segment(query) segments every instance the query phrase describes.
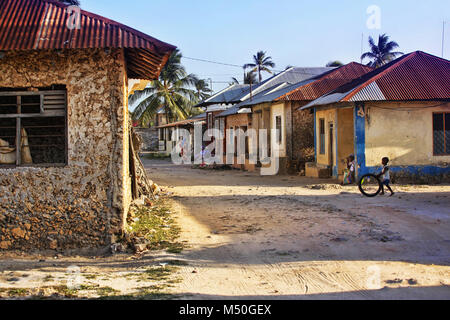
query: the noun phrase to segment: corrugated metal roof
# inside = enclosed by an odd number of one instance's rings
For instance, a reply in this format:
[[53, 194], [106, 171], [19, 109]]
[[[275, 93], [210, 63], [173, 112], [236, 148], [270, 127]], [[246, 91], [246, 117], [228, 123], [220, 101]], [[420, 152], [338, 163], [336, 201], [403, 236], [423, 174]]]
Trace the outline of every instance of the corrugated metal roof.
[[240, 108], [267, 102], [284, 101], [304, 101], [313, 100], [345, 83], [346, 83], [374, 69], [354, 62], [353, 62], [351, 63], [336, 69], [329, 70], [324, 73], [303, 81], [293, 84], [288, 84], [286, 83], [272, 87], [239, 104]]
[[450, 100], [450, 61], [419, 51], [405, 55], [351, 82], [340, 87], [328, 94], [306, 105], [303, 109], [332, 103], [354, 101], [415, 101]]
[[240, 104], [238, 104], [234, 106], [219, 114], [215, 116], [216, 118], [225, 117], [232, 115], [241, 114], [245, 114], [252, 113], [252, 110], [249, 108], [242, 108], [241, 109]]
[[374, 101], [379, 100], [377, 101], [382, 101], [386, 100], [386, 98], [381, 90], [378, 86], [376, 82], [372, 82], [367, 86], [365, 87], [351, 98], [350, 97], [349, 101], [363, 101], [370, 100]]
[[176, 47], [166, 43], [119, 23], [83, 10], [80, 13], [80, 28], [68, 28], [69, 15], [68, 6], [53, 0], [0, 0], [0, 50], [31, 50], [54, 49], [121, 48], [125, 48], [129, 78], [156, 79], [170, 55]]
[[250, 85], [233, 84], [228, 87], [215, 94], [209, 98], [200, 103], [195, 107], [203, 107], [214, 104], [230, 104], [239, 102], [241, 97], [249, 91]]
[[244, 85], [234, 84], [216, 94], [196, 106], [199, 107], [203, 107], [212, 104], [233, 104], [248, 100], [251, 96], [255, 96], [260, 93], [272, 88], [277, 85], [284, 83], [288, 83], [292, 84], [297, 83], [335, 69], [336, 68], [320, 67], [313, 67], [309, 68], [299, 67], [291, 67], [265, 80], [259, 84], [255, 84], [250, 89], [250, 85]]
[[359, 77], [373, 70], [372, 68], [355, 62], [350, 63], [338, 68], [317, 76], [310, 83], [299, 86], [293, 90], [279, 97], [277, 100], [302, 101], [306, 101], [313, 100]]
[[204, 113], [193, 117], [189, 119], [184, 120], [172, 123], [171, 123], [157, 127], [158, 128], [164, 128], [175, 127], [180, 126], [193, 124], [199, 122], [203, 123], [206, 119], [206, 113]]
[[[282, 83], [286, 83], [293, 84], [301, 82], [315, 77], [324, 73], [335, 69], [336, 68], [322, 67], [309, 68], [299, 67], [291, 67], [280, 73], [264, 81], [260, 84], [252, 88], [252, 95], [255, 95], [275, 86]], [[241, 101], [244, 101], [250, 98], [250, 92], [249, 92], [241, 98]]]
[[238, 107], [243, 108], [263, 103], [275, 101], [278, 98], [284, 94], [291, 91], [296, 88], [300, 85], [306, 84], [311, 82], [313, 80], [306, 80], [296, 84], [292, 84], [286, 83], [278, 84], [264, 91], [257, 94], [250, 99], [248, 99], [240, 103]]

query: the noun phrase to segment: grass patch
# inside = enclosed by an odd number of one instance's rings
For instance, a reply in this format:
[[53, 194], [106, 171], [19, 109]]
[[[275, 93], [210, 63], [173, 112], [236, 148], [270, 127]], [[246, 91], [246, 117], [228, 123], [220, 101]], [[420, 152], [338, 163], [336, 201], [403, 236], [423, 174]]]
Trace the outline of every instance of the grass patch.
[[28, 289], [20, 288], [11, 288], [13, 289], [8, 289], [7, 292], [9, 297], [24, 297], [30, 294]]
[[119, 291], [113, 288], [109, 287], [101, 287], [96, 289], [97, 294], [101, 296], [101, 297], [115, 295], [121, 291]]
[[167, 280], [170, 275], [177, 270], [177, 268], [173, 266], [167, 266], [165, 267], [150, 268], [146, 270], [143, 274], [144, 274], [147, 280], [152, 280], [156, 281]]
[[48, 288], [54, 290], [55, 292], [65, 297], [70, 298], [77, 298], [78, 294], [78, 289], [71, 289], [66, 286], [62, 285], [58, 286], [56, 286]]
[[174, 253], [178, 253], [182, 251], [183, 245], [175, 241], [179, 238], [180, 229], [176, 224], [172, 216], [172, 211], [167, 198], [161, 197], [154, 203], [152, 207], [144, 206], [132, 208], [128, 219], [128, 232], [131, 239], [145, 239], [148, 249], [153, 250], [158, 250], [169, 249]]

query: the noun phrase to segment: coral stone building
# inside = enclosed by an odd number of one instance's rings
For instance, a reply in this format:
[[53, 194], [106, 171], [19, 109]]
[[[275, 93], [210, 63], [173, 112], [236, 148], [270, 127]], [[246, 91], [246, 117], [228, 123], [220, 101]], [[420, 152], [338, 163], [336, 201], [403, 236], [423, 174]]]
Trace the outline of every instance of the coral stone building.
[[82, 10], [68, 10], [67, 6], [51, 0], [1, 0], [0, 5], [0, 249], [57, 249], [98, 247], [108, 245], [124, 232], [129, 205], [132, 201], [134, 172], [130, 154], [131, 148], [128, 113], [128, 79], [156, 79], [175, 47], [119, 23]]

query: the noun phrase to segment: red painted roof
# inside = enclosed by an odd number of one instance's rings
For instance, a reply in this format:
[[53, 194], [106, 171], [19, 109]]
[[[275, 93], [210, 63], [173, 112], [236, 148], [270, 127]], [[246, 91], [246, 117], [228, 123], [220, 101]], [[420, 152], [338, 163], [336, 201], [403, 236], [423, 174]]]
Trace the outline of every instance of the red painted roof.
[[319, 76], [313, 81], [290, 92], [289, 92], [275, 100], [282, 101], [308, 101], [316, 99], [321, 96], [373, 70], [373, 68], [354, 62], [348, 64], [328, 72]]
[[342, 102], [375, 101], [446, 101], [450, 100], [450, 61], [419, 51], [405, 55], [334, 90], [322, 96], [303, 107], [302, 109]]
[[369, 79], [355, 87], [342, 101], [351, 101], [367, 87], [375, 82], [383, 94], [385, 100], [390, 101], [413, 100], [433, 100], [450, 99], [450, 61], [420, 51], [416, 51], [394, 61], [385, 67], [375, 70]]
[[124, 25], [100, 16], [81, 10], [80, 21], [80, 28], [71, 30], [67, 27], [69, 19], [68, 6], [53, 0], [0, 0], [0, 50], [24, 50], [98, 48], [125, 48], [128, 65], [128, 74], [129, 78], [156, 79], [175, 47]]

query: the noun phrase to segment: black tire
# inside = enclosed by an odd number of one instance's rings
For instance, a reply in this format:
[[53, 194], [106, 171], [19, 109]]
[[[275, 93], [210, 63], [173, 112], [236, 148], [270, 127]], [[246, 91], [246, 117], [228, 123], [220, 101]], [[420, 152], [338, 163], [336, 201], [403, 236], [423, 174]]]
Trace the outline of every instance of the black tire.
[[382, 186], [381, 182], [378, 178], [378, 177], [373, 174], [365, 174], [359, 181], [358, 186], [360, 191], [364, 196], [369, 197], [375, 197], [379, 195], [382, 190]]

